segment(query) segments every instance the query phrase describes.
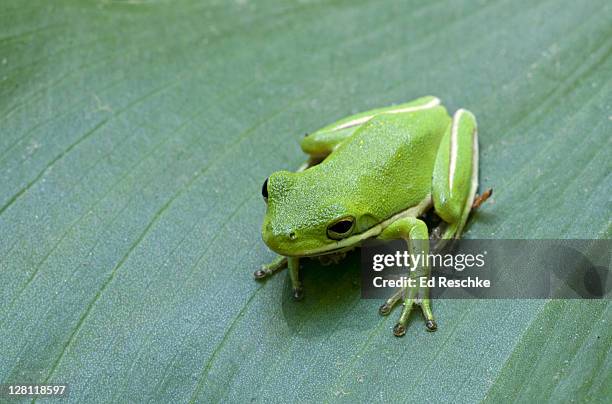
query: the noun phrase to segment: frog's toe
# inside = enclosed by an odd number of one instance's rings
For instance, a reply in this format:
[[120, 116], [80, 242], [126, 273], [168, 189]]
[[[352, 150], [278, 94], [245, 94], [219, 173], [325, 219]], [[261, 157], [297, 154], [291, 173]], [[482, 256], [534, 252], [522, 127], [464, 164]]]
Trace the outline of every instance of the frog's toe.
[[405, 335], [406, 331], [406, 326], [400, 323], [397, 323], [393, 329], [393, 332], [394, 336], [398, 337], [402, 337]]
[[393, 307], [391, 304], [385, 303], [379, 307], [379, 314], [383, 316], [384, 316], [388, 315], [391, 311]]
[[301, 287], [297, 288], [294, 288], [292, 292], [293, 292], [292, 294], [293, 300], [298, 301], [299, 301], [303, 300], [304, 296], [304, 289]]
[[386, 300], [384, 304], [380, 306], [378, 311], [380, 315], [385, 316], [389, 314], [393, 309], [398, 302], [400, 301], [406, 290], [407, 289], [403, 288], [399, 290], [393, 295], [393, 296]]
[[436, 320], [431, 319], [426, 321], [426, 327], [427, 331], [432, 332], [436, 331], [437, 329], [437, 325], [435, 321]]
[[253, 275], [256, 280], [260, 280], [264, 279], [268, 275], [266, 271], [262, 269], [258, 269], [260, 270], [256, 270]]

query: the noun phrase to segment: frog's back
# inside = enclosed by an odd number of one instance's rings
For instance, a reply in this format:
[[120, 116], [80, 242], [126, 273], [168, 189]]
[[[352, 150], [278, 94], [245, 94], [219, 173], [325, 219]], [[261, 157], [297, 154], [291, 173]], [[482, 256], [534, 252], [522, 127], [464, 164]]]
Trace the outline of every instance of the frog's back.
[[435, 107], [428, 110], [402, 114], [382, 114], [375, 117], [361, 127], [320, 164], [308, 170], [319, 179], [320, 186], [330, 195], [336, 194], [341, 201], [348, 196], [357, 205], [371, 210], [370, 214], [382, 219], [415, 205], [422, 201], [431, 191], [431, 181], [436, 154], [442, 137], [450, 122], [450, 118], [444, 107]]

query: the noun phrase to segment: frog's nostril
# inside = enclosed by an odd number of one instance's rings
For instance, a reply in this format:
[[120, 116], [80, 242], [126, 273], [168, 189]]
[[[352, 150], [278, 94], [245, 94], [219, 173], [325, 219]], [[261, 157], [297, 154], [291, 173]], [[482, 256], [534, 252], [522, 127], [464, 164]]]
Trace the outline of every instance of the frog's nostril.
[[291, 240], [295, 240], [297, 238], [295, 232], [291, 232], [289, 235], [289, 237]]

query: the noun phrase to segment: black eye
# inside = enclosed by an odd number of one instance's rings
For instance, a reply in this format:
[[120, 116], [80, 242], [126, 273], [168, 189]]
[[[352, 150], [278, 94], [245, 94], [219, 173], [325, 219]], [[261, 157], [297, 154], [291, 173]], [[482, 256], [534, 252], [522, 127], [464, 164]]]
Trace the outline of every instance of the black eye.
[[267, 202], [268, 196], [268, 187], [267, 189], [268, 183], [268, 179], [267, 177], [264, 183], [263, 182], [262, 191], [262, 195], [265, 201]]
[[348, 217], [340, 220], [329, 226], [327, 230], [328, 237], [332, 239], [338, 240], [346, 237], [350, 235], [352, 231], [354, 223], [354, 219], [352, 217]]

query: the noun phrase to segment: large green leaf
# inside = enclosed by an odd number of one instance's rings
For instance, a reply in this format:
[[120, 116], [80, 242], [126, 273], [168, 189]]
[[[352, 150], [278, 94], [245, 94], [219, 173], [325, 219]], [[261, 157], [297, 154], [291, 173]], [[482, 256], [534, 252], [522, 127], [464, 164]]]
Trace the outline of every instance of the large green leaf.
[[435, 94], [452, 110], [463, 106], [475, 112], [480, 127], [482, 187], [495, 187], [495, 196], [472, 220], [466, 238], [610, 238], [612, 91], [612, 9], [608, 1], [470, 1], [464, 2], [282, 1], [1, 1], [0, 15], [0, 383], [50, 382], [70, 384], [70, 401], [209, 401], [224, 400], [376, 401], [581, 400], [606, 401], [612, 393], [611, 327], [612, 311], [609, 301], [434, 301], [440, 331], [428, 334], [416, 316], [403, 339], [394, 338], [390, 332], [398, 313], [384, 319], [376, 313], [380, 301], [359, 299], [358, 254], [335, 268], [308, 264], [305, 271], [306, 301], [292, 303], [285, 273], [262, 284], [252, 281], [252, 271], [273, 257], [261, 241], [259, 231], [264, 209], [259, 186], [272, 170], [297, 168], [304, 159], [297, 144], [302, 134], [354, 112]]

